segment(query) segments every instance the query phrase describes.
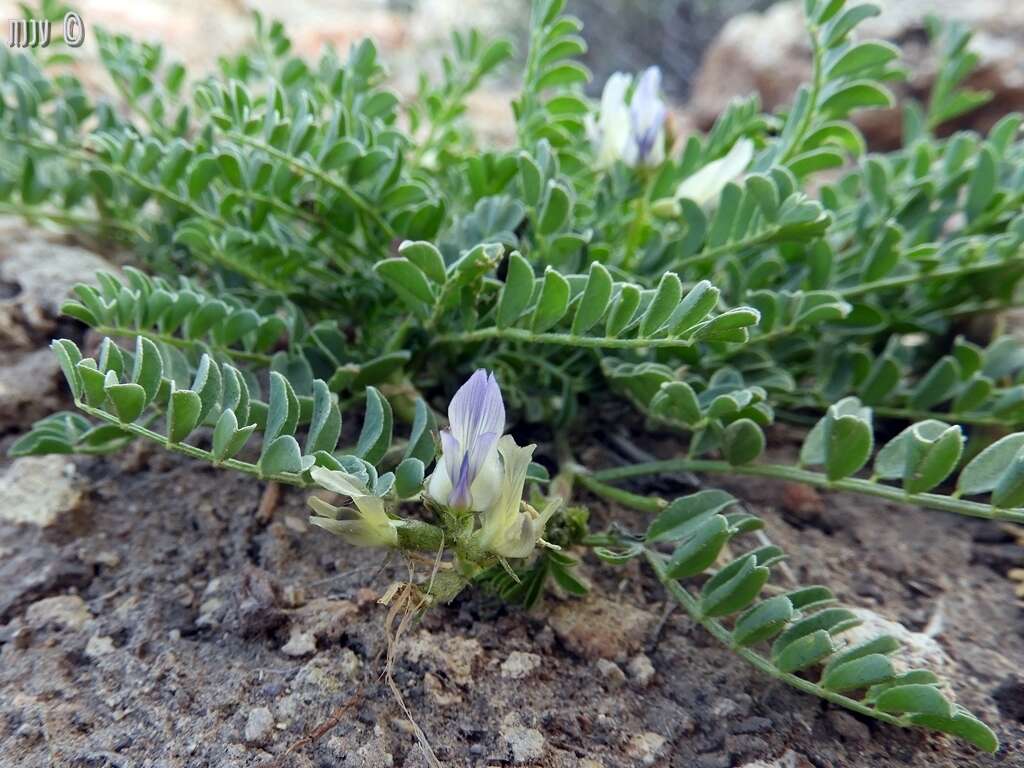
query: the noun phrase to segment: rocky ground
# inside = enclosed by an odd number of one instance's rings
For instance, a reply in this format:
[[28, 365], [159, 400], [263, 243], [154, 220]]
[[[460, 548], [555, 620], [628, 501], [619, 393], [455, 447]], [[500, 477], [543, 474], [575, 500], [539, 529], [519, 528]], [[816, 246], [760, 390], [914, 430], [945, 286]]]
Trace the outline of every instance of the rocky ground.
[[[0, 764], [14, 766], [424, 766], [413, 728], [382, 676], [387, 645], [387, 610], [376, 602], [394, 581], [409, 577], [406, 564], [352, 548], [307, 527], [301, 492], [287, 491], [269, 506], [264, 485], [138, 444], [116, 456], [2, 459], [0, 480]], [[630, 766], [825, 768], [835, 766], [1024, 766], [1023, 620], [1006, 572], [1024, 564], [1024, 552], [1000, 526], [846, 496], [825, 496], [793, 486], [726, 479], [726, 486], [766, 519], [770, 538], [790, 552], [792, 573], [800, 583], [825, 583], [870, 619], [901, 621], [917, 654], [949, 678], [959, 699], [996, 727], [1005, 747], [991, 758], [939, 736], [881, 726], [772, 682], [724, 650], [679, 611], [671, 611], [660, 588], [643, 568], [611, 569], [588, 559], [583, 569], [594, 588], [586, 600], [549, 599], [533, 614], [511, 609], [479, 591], [428, 613], [400, 642], [394, 662], [394, 684], [443, 765]], [[57, 239], [8, 227], [0, 255], [5, 350], [0, 402], [0, 451], [42, 413], [68, 404], [51, 359], [38, 348], [52, 334], [81, 334], [52, 315], [62, 283], [27, 255], [45, 248], [63, 262], [63, 280], [95, 267], [98, 256]], [[595, 466], [617, 461], [615, 454], [592, 439], [582, 458]], [[594, 505], [595, 527], [630, 513]], [[667, 435], [647, 448], [665, 457], [681, 447]], [[663, 495], [688, 490], [682, 477], [656, 486]], [[780, 429], [771, 442], [785, 447], [793, 437]]]
[[[426, 765], [409, 719], [382, 678], [387, 650], [387, 609], [376, 602], [409, 568], [307, 529], [302, 493], [286, 490], [273, 505], [263, 485], [140, 445], [112, 457], [6, 458], [6, 449], [36, 418], [70, 404], [46, 345], [53, 336], [81, 337], [82, 329], [56, 317], [67, 286], [126, 256], [0, 221], [0, 527], [0, 765], [192, 768], [201, 766], [360, 767]], [[588, 559], [582, 569], [594, 588], [584, 601], [549, 596], [533, 614], [511, 609], [483, 592], [466, 594], [408, 629], [394, 656], [393, 680], [410, 713], [444, 766], [646, 766], [777, 768], [1024, 766], [1024, 618], [1006, 573], [1024, 565], [1024, 548], [1002, 527], [850, 496], [820, 494], [793, 486], [732, 479], [722, 482], [766, 519], [769, 538], [789, 552], [793, 576], [802, 583], [824, 583], [875, 623], [892, 619], [909, 628], [908, 641], [949, 679], [958, 698], [996, 728], [1005, 747], [991, 758], [937, 735], [881, 726], [774, 683], [718, 646], [701, 628], [667, 604], [659, 585], [638, 564], [615, 570]], [[315, 4], [289, 6], [303, 51], [372, 33], [402, 69], [460, 13], [501, 27], [507, 21], [497, 3], [421, 3], [411, 16], [400, 4], [366, 1], [329, 8]], [[241, 40], [242, 3], [113, 3], [89, 0], [79, 9], [84, 19], [162, 38], [201, 68], [219, 51], [203, 30], [218, 29], [218, 46]], [[476, 114], [492, 127], [507, 108], [507, 92], [485, 93]], [[581, 458], [596, 466], [614, 463], [616, 455], [591, 436]], [[644, 447], [662, 457], [680, 450], [673, 438], [664, 435]], [[594, 505], [595, 527], [630, 513]], [[664, 495], [689, 490], [681, 477], [656, 487]], [[779, 430], [770, 443], [790, 451], [795, 437]], [[746, 17], [747, 29], [758, 30], [765, 17]], [[1014, 28], [1012, 14], [992, 35]]]

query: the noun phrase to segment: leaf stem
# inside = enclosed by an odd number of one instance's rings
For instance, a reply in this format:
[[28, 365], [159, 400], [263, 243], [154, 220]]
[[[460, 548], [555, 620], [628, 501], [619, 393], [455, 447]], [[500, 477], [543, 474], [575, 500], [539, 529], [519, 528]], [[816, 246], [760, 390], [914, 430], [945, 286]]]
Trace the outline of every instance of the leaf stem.
[[831, 481], [824, 474], [790, 466], [771, 464], [752, 464], [735, 466], [721, 460], [678, 458], [599, 470], [591, 473], [591, 478], [602, 483], [639, 476], [680, 472], [702, 472], [762, 477], [801, 483], [830, 490], [850, 491], [881, 498], [898, 503], [910, 504], [982, 519], [1020, 523], [1024, 524], [1024, 509], [1000, 509], [984, 503], [967, 501], [938, 494], [928, 493], [909, 494], [900, 488], [858, 478], [847, 478]]
[[645, 556], [656, 576], [668, 592], [687, 612], [691, 618], [702, 626], [714, 637], [731, 651], [765, 674], [800, 690], [861, 714], [894, 725], [905, 726], [900, 719], [838, 693], [833, 692], [795, 674], [782, 672], [767, 659], [748, 647], [739, 646], [735, 643], [731, 632], [718, 620], [703, 616], [697, 599], [676, 580], [668, 576], [665, 556], [645, 548]]
[[520, 341], [539, 344], [553, 344], [583, 348], [606, 349], [671, 348], [688, 348], [694, 346], [694, 341], [676, 338], [644, 338], [638, 339], [575, 335], [570, 333], [534, 333], [526, 329], [488, 327], [469, 331], [455, 332], [437, 335], [432, 341], [437, 344], [466, 343], [496, 339]]

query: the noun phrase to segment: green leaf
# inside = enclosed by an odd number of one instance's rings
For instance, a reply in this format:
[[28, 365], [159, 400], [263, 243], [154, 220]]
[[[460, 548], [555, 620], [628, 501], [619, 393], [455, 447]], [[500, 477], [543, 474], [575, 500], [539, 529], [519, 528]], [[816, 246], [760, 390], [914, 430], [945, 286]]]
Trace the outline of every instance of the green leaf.
[[[733, 573], [723, 569], [705, 584], [701, 594], [700, 605], [701, 614], [708, 617], [729, 615], [743, 609], [755, 599], [766, 582], [770, 574], [769, 568], [756, 565], [756, 558], [750, 555], [736, 562], [741, 564]], [[728, 578], [717, 578], [727, 572]]]
[[391, 443], [393, 422], [391, 405], [375, 387], [366, 387], [366, 410], [363, 424], [354, 453], [370, 464], [376, 464], [383, 457]]
[[274, 440], [264, 449], [258, 464], [261, 475], [266, 477], [283, 473], [298, 473], [304, 470], [299, 444], [292, 435], [281, 435]]
[[738, 502], [732, 495], [717, 489], [708, 489], [676, 499], [651, 522], [646, 534], [646, 540], [649, 544], [661, 541], [677, 541], [687, 536], [695, 528], [694, 521], [701, 522], [719, 513]]
[[880, 694], [876, 702], [877, 710], [884, 712], [932, 715], [942, 717], [952, 717], [954, 713], [951, 704], [938, 689], [931, 685], [913, 684], [893, 687]]
[[374, 271], [405, 301], [417, 309], [421, 305], [433, 306], [434, 301], [434, 295], [426, 276], [422, 270], [405, 257], [384, 259], [374, 266]]
[[621, 285], [608, 316], [606, 324], [606, 337], [615, 338], [632, 322], [641, 299], [641, 292], [638, 286], [629, 283], [625, 283]]
[[51, 342], [51, 348], [56, 356], [60, 367], [73, 397], [80, 400], [83, 393], [83, 385], [78, 373], [77, 365], [82, 359], [81, 353], [74, 343], [66, 339], [59, 339]]
[[514, 323], [525, 310], [529, 303], [534, 285], [534, 275], [533, 270], [528, 261], [518, 252], [512, 252], [509, 257], [507, 276], [503, 286], [498, 306], [495, 324], [500, 328], [507, 327]]
[[424, 465], [428, 465], [434, 458], [436, 451], [432, 434], [437, 431], [436, 423], [433, 413], [422, 398], [416, 398], [414, 405], [414, 415], [408, 444], [402, 459], [413, 458], [418, 458]]
[[1015, 433], [1002, 438], [986, 448], [964, 467], [958, 478], [957, 489], [960, 494], [968, 496], [990, 492], [995, 488], [1003, 474], [1024, 447], [1024, 433]]
[[913, 714], [908, 717], [909, 722], [916, 725], [943, 732], [959, 737], [987, 752], [994, 753], [999, 750], [999, 742], [994, 732], [979, 720], [964, 711], [959, 711], [952, 717], [930, 714]]
[[196, 372], [191, 389], [199, 395], [202, 405], [199, 415], [199, 422], [203, 421], [213, 410], [219, 406], [222, 394], [222, 379], [220, 369], [207, 354], [203, 354]]
[[900, 52], [897, 47], [887, 42], [873, 40], [853, 45], [826, 70], [826, 78], [835, 79], [859, 73], [863, 70], [883, 67], [890, 62], [899, 58]]
[[823, 660], [833, 651], [833, 645], [831, 637], [827, 631], [819, 630], [798, 639], [787, 645], [782, 652], [773, 658], [775, 666], [783, 673], [793, 673], [806, 669]]
[[667, 573], [671, 578], [680, 579], [696, 575], [702, 572], [713, 564], [730, 535], [729, 525], [722, 515], [715, 515], [704, 520], [676, 550], [667, 566]]
[[537, 233], [545, 237], [563, 229], [569, 220], [571, 205], [569, 190], [562, 184], [553, 180], [548, 182], [545, 198], [537, 225]]
[[566, 278], [549, 266], [546, 270], [540, 296], [533, 315], [532, 328], [535, 333], [542, 333], [555, 325], [566, 313], [568, 306], [570, 294], [570, 287]]
[[648, 338], [653, 336], [667, 324], [671, 315], [679, 305], [682, 295], [682, 283], [674, 272], [667, 272], [662, 277], [654, 296], [641, 320], [639, 333], [641, 337]]
[[320, 379], [316, 379], [313, 383], [313, 409], [303, 453], [310, 455], [314, 454], [318, 451], [332, 452], [337, 445], [342, 426], [342, 416], [336, 400], [328, 388], [327, 384]]
[[610, 301], [612, 289], [612, 279], [607, 269], [598, 262], [593, 262], [591, 266], [585, 288], [577, 306], [576, 312], [572, 325], [572, 335], [582, 335], [601, 319], [608, 307]]
[[866, 80], [860, 80], [852, 83], [840, 89], [824, 101], [819, 108], [823, 117], [830, 119], [845, 118], [851, 111], [868, 108], [885, 108], [893, 106], [894, 98], [889, 90], [872, 81]]
[[184, 440], [199, 424], [203, 405], [199, 394], [190, 390], [176, 390], [172, 383], [167, 412], [167, 443], [178, 443]]
[[423, 241], [405, 241], [398, 247], [399, 254], [404, 257], [419, 269], [430, 280], [439, 285], [444, 284], [446, 280], [446, 269], [444, 260], [440, 252], [433, 244]]
[[136, 340], [136, 345], [132, 377], [132, 382], [140, 385], [144, 390], [146, 403], [152, 402], [159, 390], [163, 373], [163, 362], [155, 343], [139, 335]]
[[422, 488], [425, 472], [424, 464], [420, 459], [413, 457], [402, 459], [395, 471], [395, 490], [399, 498], [409, 498], [420, 492]]
[[894, 668], [889, 658], [880, 654], [870, 654], [841, 664], [831, 669], [824, 676], [820, 684], [826, 689], [841, 693], [853, 690], [865, 689], [872, 685], [884, 682], [894, 676]]
[[146, 394], [142, 386], [132, 383], [117, 383], [116, 376], [113, 371], [109, 371], [106, 376], [105, 385], [105, 390], [113, 405], [116, 414], [121, 422], [128, 423], [132, 422], [140, 416], [146, 405]]
[[745, 612], [737, 619], [733, 631], [733, 638], [738, 646], [749, 646], [770, 639], [780, 632], [793, 617], [794, 611], [792, 604], [786, 596], [779, 595], [763, 601], [752, 607]]
[[765, 438], [761, 429], [755, 422], [748, 418], [742, 418], [733, 422], [726, 428], [723, 438], [723, 453], [729, 464], [736, 466], [747, 464], [755, 460], [763, 453], [765, 446]]

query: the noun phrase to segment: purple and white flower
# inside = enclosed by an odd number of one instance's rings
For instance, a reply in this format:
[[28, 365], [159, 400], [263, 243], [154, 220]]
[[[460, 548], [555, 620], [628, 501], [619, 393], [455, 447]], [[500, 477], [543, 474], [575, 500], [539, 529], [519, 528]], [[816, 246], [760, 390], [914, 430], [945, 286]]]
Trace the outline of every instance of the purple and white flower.
[[478, 369], [453, 397], [448, 409], [449, 427], [441, 431], [442, 454], [427, 482], [427, 492], [435, 501], [456, 509], [483, 511], [493, 504], [501, 488], [502, 468], [498, 453], [498, 442], [504, 430], [505, 410], [500, 388], [494, 376], [483, 369]]
[[587, 127], [590, 138], [597, 148], [598, 166], [608, 167], [620, 160], [630, 166], [656, 166], [663, 162], [665, 155], [664, 125], [667, 113], [666, 105], [660, 96], [661, 73], [659, 67], [650, 67], [640, 76], [631, 98], [627, 98], [633, 78], [619, 71], [610, 76], [603, 89], [599, 113], [596, 120], [588, 115]]

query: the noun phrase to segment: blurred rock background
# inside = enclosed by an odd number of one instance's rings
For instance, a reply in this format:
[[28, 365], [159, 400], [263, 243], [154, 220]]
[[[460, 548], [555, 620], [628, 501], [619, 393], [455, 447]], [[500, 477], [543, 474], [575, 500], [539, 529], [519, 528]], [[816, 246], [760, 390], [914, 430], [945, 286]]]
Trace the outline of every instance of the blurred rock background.
[[[251, 11], [284, 21], [298, 54], [314, 58], [327, 43], [342, 51], [365, 36], [375, 39], [392, 71], [394, 87], [404, 94], [413, 92], [420, 68], [436, 68], [453, 29], [472, 25], [492, 34], [505, 34], [516, 40], [523, 55], [529, 12], [528, 0], [509, 3], [492, 0], [194, 0], [81, 0], [71, 4], [86, 23], [86, 44], [76, 52], [85, 80], [97, 88], [105, 87], [88, 34], [97, 25], [145, 39], [162, 41], [171, 56], [185, 61], [196, 75], [214, 67], [218, 56], [241, 49], [251, 34]], [[800, 0], [568, 0], [568, 9], [583, 20], [590, 49], [584, 61], [596, 74], [590, 90], [596, 95], [608, 75], [617, 70], [637, 70], [654, 63], [663, 69], [665, 91], [676, 104], [683, 127], [707, 128], [731, 97], [758, 91], [767, 109], [782, 108], [809, 72], [809, 52], [802, 25]], [[935, 63], [928, 51], [924, 19], [929, 13], [964, 21], [977, 31], [974, 44], [982, 64], [970, 85], [991, 90], [996, 97], [991, 104], [954, 126], [985, 129], [1007, 111], [1024, 108], [1024, 62], [1015, 54], [1024, 39], [1024, 3], [1014, 0], [877, 0], [885, 8], [881, 16], [863, 25], [864, 34], [882, 37], [900, 46], [912, 76], [899, 88], [900, 94], [921, 97], [931, 84]], [[500, 80], [474, 96], [471, 112], [486, 136], [499, 140], [509, 136], [510, 102], [516, 87], [516, 68], [511, 66]], [[877, 112], [862, 117], [860, 123], [875, 148], [891, 148], [899, 139], [898, 113]], [[20, 15], [12, 0], [0, 0], [0, 21]]]

